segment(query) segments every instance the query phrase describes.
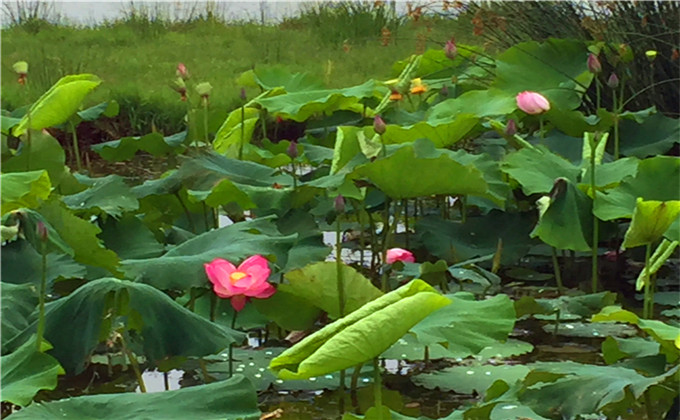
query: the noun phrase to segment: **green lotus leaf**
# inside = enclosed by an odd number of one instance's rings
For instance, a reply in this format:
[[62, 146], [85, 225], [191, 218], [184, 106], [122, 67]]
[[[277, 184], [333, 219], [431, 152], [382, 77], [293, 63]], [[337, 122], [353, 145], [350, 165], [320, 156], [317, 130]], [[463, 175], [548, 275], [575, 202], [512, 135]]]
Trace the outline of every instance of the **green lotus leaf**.
[[[55, 358], [37, 350], [37, 338], [35, 335], [15, 351], [0, 358], [0, 363], [2, 367], [0, 380], [2, 381], [2, 401], [18, 405], [24, 407], [30, 404], [36, 394], [41, 390], [52, 390], [56, 388], [58, 375], [65, 373]], [[45, 350], [50, 349], [47, 345]]]
[[0, 175], [1, 201], [1, 206], [3, 215], [9, 212], [23, 207], [28, 208], [37, 208], [43, 200], [46, 200], [50, 194], [52, 186], [47, 171], [43, 170], [12, 173], [4, 173]]
[[[290, 293], [303, 299], [307, 302], [314, 305], [328, 313], [331, 319], [340, 318], [338, 291], [337, 266], [336, 262], [319, 262], [287, 273], [283, 276], [288, 282], [279, 285], [279, 289]], [[341, 275], [343, 280], [345, 305], [343, 311], [345, 315], [351, 313], [367, 303], [381, 296], [382, 292], [378, 289], [365, 277], [351, 267], [343, 264], [341, 268]]]
[[77, 113], [80, 118], [84, 121], [94, 121], [102, 116], [111, 118], [118, 115], [120, 108], [118, 102], [114, 100], [110, 100], [91, 107]]
[[598, 413], [605, 409], [620, 405], [628, 407], [652, 386], [669, 381], [678, 373], [678, 366], [661, 375], [654, 377], [646, 377], [631, 369], [613, 366], [600, 366], [589, 364], [582, 364], [569, 361], [567, 362], [539, 362], [532, 365], [533, 369], [524, 380], [525, 388], [519, 399], [523, 403], [542, 415], [552, 417], [557, 412], [565, 418], [575, 418], [579, 415]]
[[573, 40], [552, 38], [543, 43], [532, 41], [520, 43], [510, 48], [496, 57], [496, 79], [491, 86], [513, 95], [525, 91], [534, 91], [542, 94], [558, 107], [565, 110], [571, 110], [581, 106], [581, 98], [593, 79], [593, 74], [588, 71], [586, 60], [588, 51], [584, 42]]
[[[55, 347], [50, 352], [62, 365], [69, 374], [79, 373], [84, 369], [86, 360], [99, 342], [108, 338], [114, 325], [108, 313], [123, 317], [128, 330], [136, 329], [145, 356], [153, 362], [171, 356], [191, 356], [200, 357], [215, 353], [244, 338], [243, 334], [209, 321], [183, 307], [159, 290], [147, 285], [111, 278], [102, 278], [85, 284], [68, 296], [46, 304], [45, 339]], [[36, 328], [38, 321], [33, 321], [28, 328], [7, 345], [12, 349]], [[70, 326], [65, 330], [64, 325]]]
[[171, 391], [158, 393], [125, 393], [89, 395], [48, 402], [34, 404], [11, 415], [13, 420], [44, 420], [58, 418], [87, 418], [105, 420], [117, 420], [122, 418], [147, 419], [153, 418], [171, 420], [191, 419], [196, 420], [258, 420], [260, 416], [255, 389], [249, 380], [241, 375], [234, 375], [233, 379]]
[[433, 122], [450, 121], [453, 116], [457, 116], [464, 113], [469, 114], [477, 118], [511, 114], [517, 107], [514, 95], [495, 89], [487, 89], [485, 90], [474, 90], [463, 93], [459, 97], [452, 99], [448, 99], [432, 107], [428, 111], [428, 120]]
[[676, 142], [680, 141], [680, 127], [676, 118], [667, 117], [660, 113], [655, 113], [645, 118], [642, 123], [629, 119], [625, 119], [621, 121], [619, 131], [621, 136], [620, 141], [620, 153], [626, 156], [635, 156], [641, 158], [649, 156], [661, 155], [667, 152]]
[[446, 295], [451, 299], [452, 304], [440, 309], [414, 327], [412, 331], [417, 337], [419, 342], [425, 345], [437, 343], [443, 343], [452, 353], [470, 355], [476, 354], [486, 347], [507, 339], [508, 335], [512, 330], [516, 320], [514, 306], [507, 295], [497, 295], [492, 298], [480, 301], [468, 300], [455, 295]]
[[662, 238], [664, 234], [678, 217], [680, 213], [680, 200], [666, 201], [646, 201], [641, 198], [638, 198], [629, 228], [626, 232], [622, 246], [624, 248], [631, 248], [643, 245], [651, 244]]
[[87, 210], [95, 208], [114, 217], [119, 217], [125, 212], [133, 211], [139, 209], [139, 203], [136, 197], [132, 193], [130, 188], [125, 183], [122, 177], [115, 175], [111, 175], [101, 178], [81, 178], [81, 183], [84, 179], [89, 185], [89, 188], [81, 192], [74, 194], [62, 197], [62, 200], [66, 206], [73, 210]]
[[[3, 268], [3, 280], [0, 284], [2, 296], [0, 303], [1, 307], [1, 325], [2, 341], [3, 349], [5, 343], [29, 326], [28, 318], [38, 305], [37, 287], [32, 284], [11, 284], [7, 282], [4, 267]], [[8, 257], [3, 248], [3, 265]]]
[[183, 146], [186, 136], [186, 131], [165, 137], [161, 133], [154, 132], [138, 137], [124, 137], [120, 139], [92, 145], [91, 149], [97, 153], [103, 158], [108, 161], [115, 162], [125, 161], [131, 159], [139, 151], [144, 151], [156, 156], [160, 156], [172, 153], [179, 153], [183, 151]]
[[480, 170], [471, 164], [464, 165], [443, 154], [436, 158], [421, 158], [415, 146], [407, 145], [399, 149], [391, 155], [360, 166], [355, 169], [356, 173], [367, 178], [390, 197], [398, 199], [420, 197], [439, 194], [454, 195], [486, 195], [489, 188]]
[[272, 360], [269, 367], [280, 379], [305, 379], [349, 368], [377, 357], [407, 332], [411, 328], [434, 311], [449, 304], [450, 300], [436, 292], [433, 288], [421, 280], [415, 280], [370, 302], [348, 315], [328, 325], [322, 329], [307, 337]]
[[639, 161], [637, 175], [623, 179], [619, 185], [605, 194], [598, 194], [594, 207], [594, 214], [602, 220], [610, 220], [620, 218], [631, 218], [634, 211], [638, 197], [647, 200], [665, 201], [680, 200], [680, 159], [673, 156], [658, 156]]
[[553, 247], [560, 249], [568, 249], [578, 251], [589, 251], [592, 238], [593, 221], [592, 217], [592, 200], [583, 193], [571, 182], [564, 178], [558, 178], [549, 196], [543, 197], [540, 212], [539, 222], [531, 233], [531, 237], [538, 237], [544, 242]]
[[525, 148], [507, 155], [501, 167], [502, 170], [518, 181], [522, 187], [523, 192], [528, 195], [536, 193], [546, 193], [552, 190], [556, 179], [561, 178], [565, 178], [572, 182], [576, 182], [580, 171], [580, 169], [561, 157], [551, 152], [544, 147], [540, 146], [533, 148]]
[[329, 114], [338, 110], [352, 110], [360, 113], [364, 109], [360, 102], [364, 98], [372, 98], [385, 90], [372, 79], [361, 85], [340, 89], [308, 90], [288, 93], [281, 95], [259, 99], [255, 101], [269, 112], [280, 116], [285, 119], [289, 119], [300, 122], [306, 120], [316, 114]]
[[87, 94], [99, 85], [101, 81], [97, 76], [90, 74], [81, 74], [79, 75], [71, 75], [63, 77], [59, 80], [33, 104], [27, 113], [22, 119], [20, 123], [13, 128], [12, 132], [14, 136], [19, 136], [25, 133], [29, 128], [33, 130], [39, 130], [66, 122], [78, 109]]
[[433, 389], [438, 388], [445, 391], [453, 391], [460, 394], [476, 394], [484, 396], [487, 389], [497, 380], [502, 380], [507, 383], [510, 384], [522, 379], [530, 372], [530, 368], [524, 365], [503, 365], [499, 366], [487, 365], [474, 365], [472, 366], [457, 366], [451, 367], [432, 373], [424, 373], [412, 377], [415, 383], [429, 389]]
[[65, 177], [65, 173], [68, 169], [65, 165], [65, 154], [64, 150], [56, 138], [43, 131], [36, 131], [31, 133], [31, 147], [21, 147], [20, 152], [7, 159], [2, 161], [2, 173], [8, 173], [25, 172], [29, 167], [31, 171], [43, 169], [48, 172], [52, 187], [55, 188], [61, 184]]
[[255, 127], [260, 117], [260, 111], [255, 108], [248, 107], [243, 109], [238, 108], [231, 112], [217, 131], [213, 144], [213, 148], [219, 153], [231, 158], [238, 158], [239, 148], [243, 137], [243, 142], [244, 146], [250, 143], [252, 139]]

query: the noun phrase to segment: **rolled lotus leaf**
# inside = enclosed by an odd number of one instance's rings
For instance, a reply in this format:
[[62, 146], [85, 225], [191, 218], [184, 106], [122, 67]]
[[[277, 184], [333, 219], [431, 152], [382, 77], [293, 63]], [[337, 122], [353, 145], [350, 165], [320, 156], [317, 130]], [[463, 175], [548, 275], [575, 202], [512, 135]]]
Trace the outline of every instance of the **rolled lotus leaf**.
[[407, 332], [411, 328], [431, 313], [451, 303], [449, 299], [443, 296], [422, 280], [417, 279], [364, 305], [347, 316], [326, 326], [285, 351], [271, 361], [269, 368], [282, 379], [305, 379], [345, 369], [367, 361], [379, 356]]

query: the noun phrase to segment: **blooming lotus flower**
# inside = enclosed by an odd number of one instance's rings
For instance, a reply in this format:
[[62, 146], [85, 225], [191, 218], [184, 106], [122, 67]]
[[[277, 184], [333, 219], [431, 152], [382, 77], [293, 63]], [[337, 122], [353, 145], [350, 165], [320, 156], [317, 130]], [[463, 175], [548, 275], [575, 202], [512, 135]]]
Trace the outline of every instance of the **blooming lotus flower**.
[[397, 261], [407, 262], [412, 263], [416, 261], [413, 255], [410, 251], [400, 248], [393, 248], [388, 250], [387, 249], [386, 258], [386, 262], [391, 265]]
[[274, 294], [276, 290], [267, 280], [271, 272], [266, 259], [260, 255], [254, 255], [243, 261], [237, 268], [230, 262], [226, 260], [218, 258], [208, 264], [204, 264], [207, 276], [213, 285], [214, 292], [221, 298], [226, 298], [231, 299], [232, 307], [237, 311], [242, 310], [249, 298], [255, 298], [264, 299], [268, 298]]
[[529, 91], [520, 92], [516, 97], [517, 106], [523, 111], [528, 114], [535, 115], [540, 114], [549, 110], [550, 110], [550, 103], [545, 97], [538, 93]]

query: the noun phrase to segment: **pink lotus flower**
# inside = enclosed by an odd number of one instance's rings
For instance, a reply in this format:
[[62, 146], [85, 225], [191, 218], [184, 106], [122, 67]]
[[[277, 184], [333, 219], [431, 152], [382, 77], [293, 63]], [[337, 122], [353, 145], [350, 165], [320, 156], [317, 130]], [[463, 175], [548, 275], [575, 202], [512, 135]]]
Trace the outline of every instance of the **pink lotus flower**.
[[243, 261], [237, 268], [230, 262], [226, 260], [218, 258], [208, 264], [204, 264], [207, 276], [213, 285], [214, 292], [220, 297], [231, 299], [231, 304], [236, 311], [241, 311], [244, 307], [249, 297], [263, 299], [269, 298], [277, 291], [267, 280], [271, 272], [266, 259], [260, 255], [254, 255]]
[[452, 39], [446, 42], [444, 50], [445, 52], [446, 57], [450, 59], [450, 60], [454, 60], [456, 58], [457, 52], [457, 47], [454, 38], [452, 38]]
[[386, 261], [388, 264], [392, 264], [398, 261], [413, 263], [415, 262], [415, 258], [411, 252], [407, 250], [399, 248], [393, 248], [388, 250], [387, 249], [386, 257]]
[[529, 91], [525, 91], [518, 94], [516, 98], [517, 105], [520, 109], [528, 114], [535, 115], [540, 114], [549, 110], [550, 110], [550, 103], [545, 97], [538, 93]]
[[176, 73], [176, 75], [184, 80], [190, 79], [189, 78], [189, 73], [187, 68], [184, 64], [180, 62], [177, 66]]

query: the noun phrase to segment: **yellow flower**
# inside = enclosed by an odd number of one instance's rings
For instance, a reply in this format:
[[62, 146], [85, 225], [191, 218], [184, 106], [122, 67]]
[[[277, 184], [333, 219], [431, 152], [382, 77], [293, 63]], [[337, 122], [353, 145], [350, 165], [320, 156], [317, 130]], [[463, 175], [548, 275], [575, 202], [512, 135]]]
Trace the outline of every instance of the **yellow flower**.
[[421, 78], [416, 78], [411, 81], [411, 91], [410, 89], [411, 94], [421, 94], [427, 91], [427, 87], [424, 83], [423, 85]]

